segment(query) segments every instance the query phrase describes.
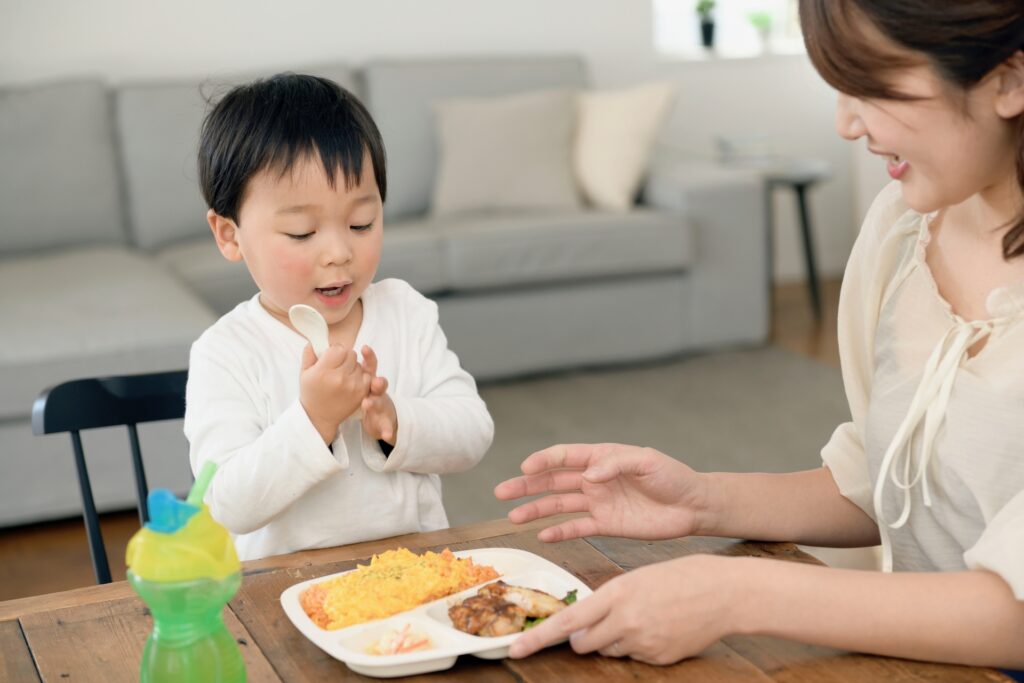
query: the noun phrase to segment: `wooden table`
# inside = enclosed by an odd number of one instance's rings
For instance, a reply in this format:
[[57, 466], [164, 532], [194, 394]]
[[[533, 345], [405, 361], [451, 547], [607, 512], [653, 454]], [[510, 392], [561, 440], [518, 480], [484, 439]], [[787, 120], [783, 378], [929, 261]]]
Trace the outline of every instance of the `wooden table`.
[[[510, 547], [526, 549], [559, 564], [594, 588], [626, 570], [665, 559], [701, 552], [771, 557], [800, 562], [818, 563], [791, 544], [765, 544], [701, 538], [654, 542], [599, 538], [548, 545], [535, 540], [539, 522], [516, 527], [503, 520], [343, 547], [303, 552], [245, 563], [243, 585], [225, 613], [227, 625], [240, 642], [250, 681], [333, 681], [366, 680], [313, 645], [293, 627], [280, 608], [279, 597], [284, 588], [303, 580], [353, 568], [357, 560], [400, 545], [416, 549]], [[933, 681], [956, 682], [1009, 681], [993, 670], [858, 655], [771, 638], [735, 636], [714, 644], [699, 657], [665, 668], [595, 655], [578, 656], [565, 644], [522, 660], [487, 661], [464, 655], [451, 670], [415, 678], [426, 681], [478, 681], [514, 683], [518, 681], [665, 681], [669, 680], [758, 682]], [[0, 603], [0, 681], [136, 681], [144, 643], [152, 625], [146, 610], [125, 582], [121, 582]]]

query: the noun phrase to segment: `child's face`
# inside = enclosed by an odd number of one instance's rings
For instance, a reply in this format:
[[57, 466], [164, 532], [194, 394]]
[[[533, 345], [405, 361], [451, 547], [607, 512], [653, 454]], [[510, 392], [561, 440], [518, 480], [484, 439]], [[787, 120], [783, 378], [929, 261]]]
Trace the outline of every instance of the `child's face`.
[[1015, 183], [1015, 157], [1018, 144], [1015, 123], [1010, 116], [1020, 114], [1020, 105], [1006, 100], [1006, 74], [994, 73], [965, 93], [956, 92], [942, 81], [932, 68], [924, 65], [907, 69], [897, 76], [893, 85], [898, 91], [925, 99], [906, 101], [855, 98], [839, 95], [836, 124], [839, 134], [851, 141], [864, 136], [870, 151], [886, 158], [890, 175], [900, 181], [904, 199], [911, 208], [923, 214], [960, 203], [973, 195], [999, 189], [1009, 183]]
[[231, 260], [244, 260], [261, 293], [260, 302], [272, 314], [287, 324], [289, 307], [300, 303], [312, 306], [322, 314], [330, 326], [346, 319], [375, 275], [380, 259], [383, 225], [382, 201], [374, 177], [372, 163], [368, 155], [364, 159], [359, 184], [347, 189], [340, 168], [335, 177], [335, 187], [331, 187], [318, 157], [299, 162], [283, 177], [275, 170], [265, 170], [251, 178], [246, 187], [236, 228], [232, 225], [225, 229], [234, 233], [234, 241], [222, 240], [215, 226], [214, 231], [223, 254]]

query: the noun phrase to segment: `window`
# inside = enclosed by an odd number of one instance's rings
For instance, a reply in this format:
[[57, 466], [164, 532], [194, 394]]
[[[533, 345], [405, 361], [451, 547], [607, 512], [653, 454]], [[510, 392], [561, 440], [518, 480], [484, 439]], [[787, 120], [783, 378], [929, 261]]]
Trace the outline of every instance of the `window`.
[[[714, 49], [709, 53], [723, 57], [742, 57], [753, 56], [767, 52], [788, 54], [804, 52], [798, 19], [798, 0], [716, 0], [713, 16], [715, 23]], [[654, 44], [657, 52], [667, 56], [695, 57], [709, 52], [702, 47], [700, 21], [696, 11], [696, 0], [653, 0]], [[754, 24], [758, 18], [767, 18], [771, 24], [766, 30], [767, 42]]]

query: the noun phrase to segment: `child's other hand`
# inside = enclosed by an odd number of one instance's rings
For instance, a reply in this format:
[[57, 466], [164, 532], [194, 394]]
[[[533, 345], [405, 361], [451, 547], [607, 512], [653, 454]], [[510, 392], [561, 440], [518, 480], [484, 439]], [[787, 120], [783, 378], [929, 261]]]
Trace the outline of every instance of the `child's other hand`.
[[369, 387], [369, 393], [363, 400], [361, 405], [363, 412], [363, 428], [369, 436], [375, 439], [384, 441], [395, 446], [398, 428], [398, 419], [394, 404], [386, 392], [388, 384], [386, 378], [376, 376], [378, 361], [374, 351], [368, 346], [363, 346], [362, 351], [363, 361], [363, 369], [372, 377]]
[[310, 345], [306, 346], [303, 353], [300, 377], [300, 401], [311, 421], [328, 445], [333, 442], [339, 425], [359, 408], [364, 398], [368, 396], [373, 375], [369, 374], [359, 362], [355, 352], [334, 343], [317, 359]]

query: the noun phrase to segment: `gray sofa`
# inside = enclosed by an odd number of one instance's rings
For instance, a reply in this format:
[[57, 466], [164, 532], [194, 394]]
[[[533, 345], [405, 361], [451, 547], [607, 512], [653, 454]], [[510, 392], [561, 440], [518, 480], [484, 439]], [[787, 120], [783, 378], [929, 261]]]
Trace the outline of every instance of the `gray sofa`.
[[[431, 101], [450, 96], [488, 96], [552, 87], [586, 87], [585, 66], [576, 58], [372, 62], [357, 71], [341, 66], [301, 69], [330, 77], [362, 96], [382, 129], [389, 158], [389, 191], [380, 277], [401, 277], [438, 302], [443, 327], [465, 367], [482, 380], [589, 365], [635, 361], [717, 346], [762, 342], [768, 329], [762, 184], [754, 172], [657, 159], [636, 209], [624, 214], [596, 212], [478, 214], [440, 220], [430, 218], [429, 201], [437, 160]], [[0, 524], [14, 524], [76, 514], [81, 509], [67, 436], [33, 437], [28, 420], [33, 399], [47, 386], [72, 378], [184, 368], [190, 343], [221, 314], [255, 291], [243, 265], [223, 261], [209, 233], [195, 177], [195, 145], [206, 96], [223, 89], [207, 82], [123, 84], [111, 89], [100, 81], [82, 80], [0, 90]], [[85, 449], [100, 510], [131, 507], [133, 500], [125, 431], [101, 430], [85, 435]], [[179, 421], [140, 428], [150, 485], [185, 490], [191, 480]]]

